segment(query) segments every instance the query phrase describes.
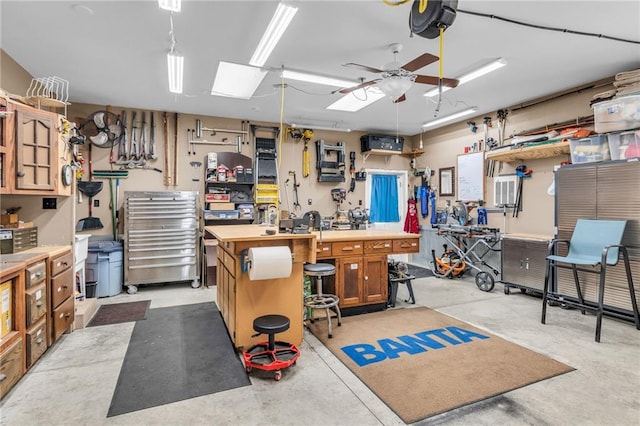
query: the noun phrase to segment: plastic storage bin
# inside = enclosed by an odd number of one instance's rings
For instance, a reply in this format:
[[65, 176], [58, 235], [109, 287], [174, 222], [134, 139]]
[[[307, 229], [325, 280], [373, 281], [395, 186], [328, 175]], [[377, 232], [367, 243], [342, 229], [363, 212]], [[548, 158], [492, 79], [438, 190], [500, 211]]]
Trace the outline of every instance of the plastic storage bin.
[[85, 264], [86, 283], [97, 282], [96, 295], [98, 298], [103, 297], [110, 297], [121, 293], [123, 285], [123, 246], [122, 242], [116, 241], [90, 240], [88, 247], [88, 255]]
[[640, 94], [638, 95], [632, 95], [613, 99], [609, 101], [601, 102], [594, 104], [595, 131], [599, 133], [615, 132], [640, 128]]
[[612, 160], [621, 160], [640, 157], [640, 130], [618, 133], [612, 133], [608, 135], [608, 139], [610, 150]]
[[611, 159], [609, 148], [607, 141], [607, 135], [595, 135], [585, 138], [569, 140], [572, 163], [574, 164], [602, 161]]

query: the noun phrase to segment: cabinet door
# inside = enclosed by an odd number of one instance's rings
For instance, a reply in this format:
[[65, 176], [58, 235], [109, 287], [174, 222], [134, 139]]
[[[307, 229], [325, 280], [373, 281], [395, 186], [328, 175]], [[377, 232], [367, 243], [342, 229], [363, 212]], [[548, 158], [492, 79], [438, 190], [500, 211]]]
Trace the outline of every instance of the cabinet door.
[[0, 193], [4, 194], [9, 193], [10, 186], [9, 181], [13, 175], [9, 173], [9, 162], [8, 160], [10, 156], [9, 129], [9, 123], [11, 123], [10, 119], [11, 115], [7, 113], [8, 109], [8, 105], [4, 98], [0, 98]]
[[55, 136], [56, 130], [53, 115], [47, 112], [18, 109], [16, 113], [16, 189], [33, 190], [54, 190], [54, 168], [57, 163], [54, 159], [55, 147]]
[[345, 307], [357, 305], [361, 304], [362, 296], [363, 268], [363, 262], [362, 257], [356, 257], [336, 259], [336, 280], [337, 294], [340, 299], [340, 306]]
[[526, 241], [526, 256], [525, 260], [526, 264], [526, 280], [524, 284], [528, 287], [540, 290], [544, 290], [544, 281], [546, 265], [546, 258], [548, 250], [548, 241]]
[[364, 257], [363, 302], [368, 303], [381, 303], [386, 301], [388, 292], [387, 261], [387, 256]]
[[511, 238], [505, 238], [502, 242], [502, 280], [509, 283], [525, 285], [525, 264], [526, 250], [525, 241]]

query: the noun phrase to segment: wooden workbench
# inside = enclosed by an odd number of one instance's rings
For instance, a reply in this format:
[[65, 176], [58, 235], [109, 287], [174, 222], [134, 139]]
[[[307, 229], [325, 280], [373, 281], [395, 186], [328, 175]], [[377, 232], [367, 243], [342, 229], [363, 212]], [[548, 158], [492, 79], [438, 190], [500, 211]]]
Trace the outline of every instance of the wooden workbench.
[[[419, 253], [419, 235], [383, 230], [371, 230], [326, 231], [307, 234], [277, 233], [273, 235], [265, 235], [266, 227], [258, 225], [221, 225], [204, 227], [206, 232], [219, 240], [217, 262], [217, 302], [236, 348], [241, 349], [265, 340], [265, 336], [253, 337], [253, 318], [268, 314], [280, 314], [289, 317], [291, 324], [289, 331], [277, 336], [278, 339], [299, 345], [302, 341], [303, 327], [303, 263], [330, 262], [336, 266], [336, 275], [325, 279], [324, 290], [339, 295], [341, 308], [365, 307], [385, 309], [387, 297], [387, 254]], [[293, 254], [292, 274], [289, 278], [250, 281], [246, 272], [242, 272], [243, 252], [252, 247], [284, 246], [288, 246]]]

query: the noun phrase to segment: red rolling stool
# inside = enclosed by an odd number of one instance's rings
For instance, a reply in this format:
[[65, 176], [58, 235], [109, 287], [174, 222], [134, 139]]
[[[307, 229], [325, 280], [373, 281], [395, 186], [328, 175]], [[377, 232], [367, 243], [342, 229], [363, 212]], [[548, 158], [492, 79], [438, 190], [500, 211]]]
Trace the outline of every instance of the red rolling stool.
[[284, 332], [290, 328], [290, 320], [286, 316], [273, 314], [261, 316], [255, 319], [253, 323], [253, 329], [257, 332], [253, 337], [263, 334], [268, 334], [268, 342], [263, 342], [253, 346], [243, 353], [244, 364], [246, 372], [249, 373], [254, 368], [269, 371], [275, 371], [274, 380], [279, 381], [282, 375], [281, 370], [295, 364], [300, 355], [299, 349], [293, 344], [280, 341], [275, 341], [275, 334]]

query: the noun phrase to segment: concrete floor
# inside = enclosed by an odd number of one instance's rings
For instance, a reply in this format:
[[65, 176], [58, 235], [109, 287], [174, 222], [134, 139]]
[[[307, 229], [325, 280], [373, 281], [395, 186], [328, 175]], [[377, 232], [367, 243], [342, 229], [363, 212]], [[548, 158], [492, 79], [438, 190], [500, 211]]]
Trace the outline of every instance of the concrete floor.
[[[254, 370], [250, 376], [253, 385], [108, 418], [106, 416], [134, 324], [125, 323], [78, 330], [62, 337], [21, 380], [0, 404], [1, 424], [6, 425], [156, 425], [299, 425], [395, 425], [404, 423], [313, 336], [306, 331], [297, 365], [285, 371], [281, 382], [274, 382], [271, 376]], [[491, 294], [479, 291], [470, 278], [455, 280], [431, 278], [415, 279], [413, 286], [417, 303], [465, 321], [511, 341], [570, 365], [575, 371], [425, 420], [417, 424], [486, 425], [640, 425], [640, 333], [631, 324], [609, 319], [603, 321], [602, 343], [594, 343], [595, 317], [581, 315], [578, 311], [549, 308], [547, 325], [540, 324], [541, 299], [515, 292], [505, 296], [499, 283]], [[215, 301], [216, 288], [193, 289], [187, 284], [141, 287], [136, 295], [123, 294], [99, 300], [105, 303], [152, 299], [151, 308]], [[402, 285], [398, 297], [408, 297]], [[397, 308], [412, 307], [399, 300]]]

